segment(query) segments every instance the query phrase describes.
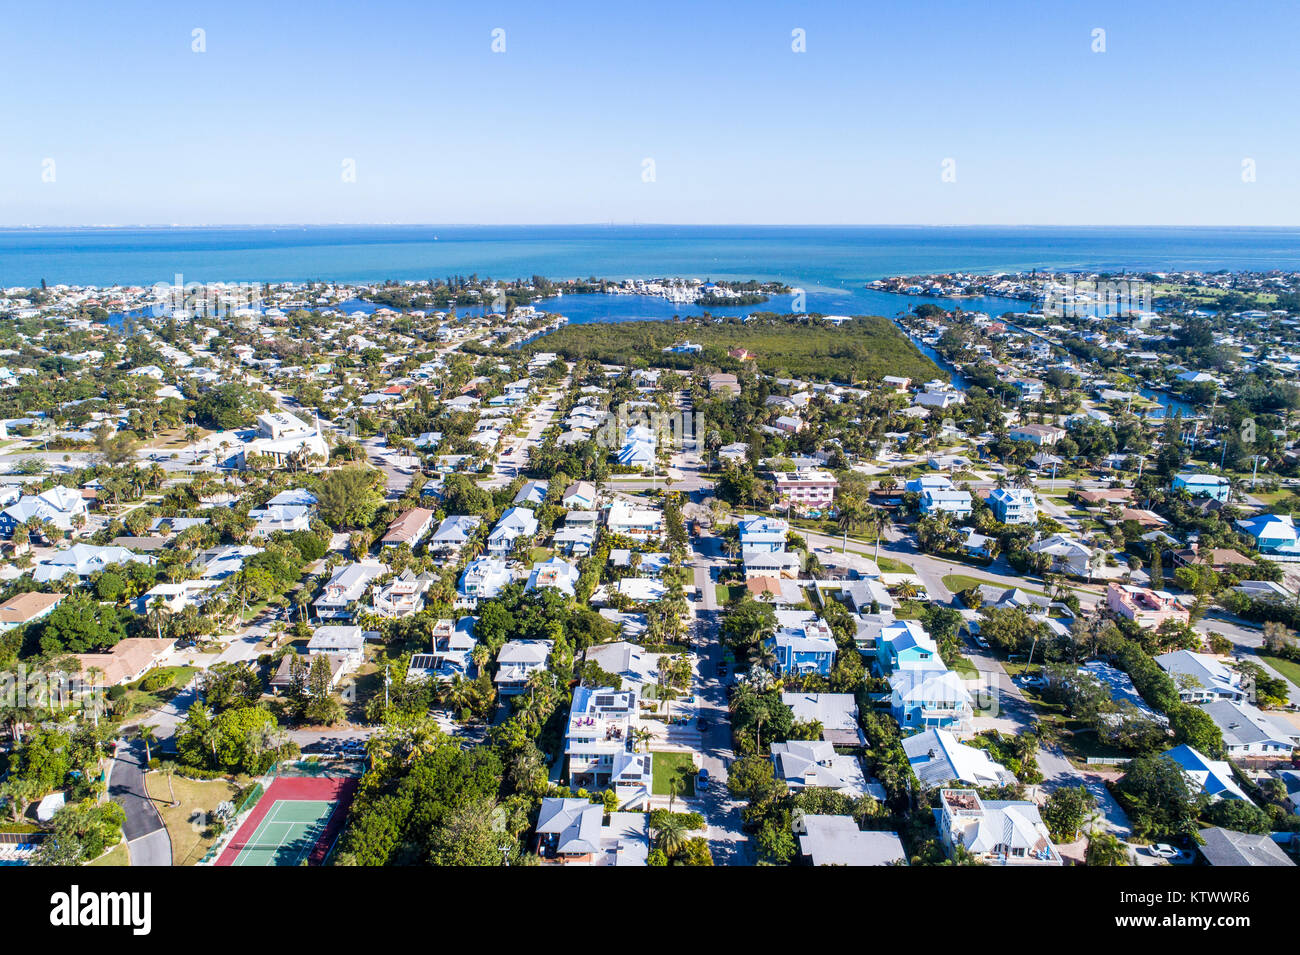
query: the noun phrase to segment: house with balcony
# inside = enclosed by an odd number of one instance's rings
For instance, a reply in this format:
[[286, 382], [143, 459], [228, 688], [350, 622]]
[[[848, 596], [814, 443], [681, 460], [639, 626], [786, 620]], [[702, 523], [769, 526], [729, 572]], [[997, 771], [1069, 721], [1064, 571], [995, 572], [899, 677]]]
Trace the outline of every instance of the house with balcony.
[[338, 568], [327, 583], [313, 605], [317, 618], [324, 620], [347, 620], [353, 617], [360, 602], [365, 596], [373, 581], [388, 572], [388, 568], [381, 563], [365, 561]]
[[375, 614], [388, 618], [402, 618], [418, 612], [424, 608], [426, 592], [436, 579], [429, 573], [415, 574], [409, 567], [399, 575], [377, 589], [373, 597], [373, 606]]
[[52, 525], [59, 530], [66, 533], [85, 521], [88, 515], [88, 503], [80, 492], [63, 486], [56, 486], [34, 495], [23, 495], [0, 512], [0, 534], [10, 538], [15, 528], [34, 518]]
[[961, 729], [967, 726], [973, 715], [973, 701], [962, 677], [953, 671], [934, 669], [904, 669], [895, 670], [889, 677], [891, 713], [905, 733], [930, 728]]
[[1028, 549], [1030, 553], [1045, 553], [1052, 559], [1051, 570], [1058, 573], [1065, 573], [1080, 577], [1090, 576], [1093, 557], [1093, 551], [1076, 539], [1062, 534], [1054, 534], [1030, 545]]
[[995, 517], [1004, 524], [1032, 524], [1037, 522], [1037, 511], [1034, 493], [1026, 488], [994, 488], [989, 495], [987, 502]]
[[775, 668], [778, 674], [786, 676], [816, 674], [828, 678], [836, 660], [837, 646], [830, 626], [816, 617], [790, 626], [783, 626], [765, 640], [765, 644], [774, 648], [776, 659]]
[[553, 646], [553, 640], [512, 640], [504, 644], [498, 654], [497, 661], [498, 669], [493, 681], [500, 696], [513, 696], [525, 692], [529, 676], [536, 671], [545, 669]]
[[67, 549], [54, 552], [37, 563], [32, 572], [33, 579], [40, 583], [61, 580], [68, 576], [75, 576], [83, 580], [106, 569], [115, 564], [137, 563], [154, 564], [154, 558], [137, 554], [123, 547], [117, 546], [98, 547], [87, 544], [78, 543]]
[[1165, 591], [1157, 591], [1111, 581], [1107, 589], [1107, 609], [1116, 615], [1132, 621], [1145, 628], [1156, 629], [1168, 620], [1187, 625], [1190, 613], [1178, 604], [1173, 595]]
[[1055, 425], [1023, 424], [1008, 429], [1007, 435], [1010, 440], [1028, 442], [1037, 447], [1048, 447], [1056, 445], [1059, 441], [1067, 435], [1067, 430]]
[[1204, 474], [1184, 472], [1176, 475], [1173, 480], [1172, 487], [1174, 491], [1185, 490], [1193, 497], [1201, 497], [1210, 498], [1221, 503], [1227, 503], [1230, 492], [1230, 485], [1228, 479], [1219, 475]]
[[580, 687], [575, 690], [565, 738], [565, 753], [569, 761], [570, 785], [591, 789], [610, 788], [614, 790], [622, 807], [635, 808], [649, 801], [652, 779], [652, 757], [650, 753], [638, 753], [633, 730], [638, 724], [639, 692], [634, 688], [623, 689]]
[[407, 680], [435, 679], [441, 681], [451, 680], [458, 676], [467, 677], [473, 665], [473, 652], [477, 642], [474, 630], [475, 617], [465, 616], [454, 622], [448, 618], [437, 620], [432, 630], [431, 651], [413, 654], [408, 666]]
[[1236, 525], [1239, 530], [1254, 539], [1257, 551], [1262, 556], [1277, 562], [1300, 562], [1300, 541], [1291, 515], [1260, 514], [1249, 519], [1237, 520]]
[[661, 536], [663, 532], [663, 519], [662, 512], [656, 509], [635, 506], [624, 499], [617, 499], [609, 507], [606, 518], [606, 525], [609, 533], [639, 540], [645, 540]]
[[1232, 759], [1251, 758], [1287, 759], [1300, 742], [1300, 729], [1280, 717], [1275, 717], [1244, 701], [1221, 700], [1204, 704], [1202, 708], [1220, 729], [1223, 737], [1225, 753]]
[[266, 507], [249, 510], [248, 517], [256, 523], [250, 532], [251, 537], [267, 537], [276, 532], [296, 532], [310, 529], [310, 508], [300, 504], [277, 505], [268, 504]]
[[743, 555], [766, 553], [780, 553], [785, 551], [789, 526], [786, 521], [771, 517], [758, 516], [745, 518], [738, 522], [739, 538]]
[[527, 580], [526, 590], [530, 592], [545, 588], [554, 589], [569, 597], [573, 597], [580, 573], [576, 566], [558, 557], [553, 557], [534, 566]]
[[959, 845], [985, 865], [1063, 866], [1062, 859], [1052, 842], [1047, 828], [1035, 803], [1018, 800], [982, 800], [975, 789], [945, 789], [940, 791], [940, 807], [934, 810], [941, 844], [951, 858]]
[[326, 625], [316, 628], [307, 646], [308, 657], [323, 654], [337, 659], [341, 663], [335, 674], [351, 672], [360, 667], [364, 660], [364, 634], [359, 626]]
[[886, 676], [901, 669], [920, 670], [947, 670], [941, 658], [937, 644], [918, 620], [895, 620], [882, 626], [876, 641], [876, 662], [878, 673]]
[[940, 513], [945, 513], [958, 520], [969, 518], [973, 510], [973, 503], [970, 493], [963, 489], [954, 487], [947, 489], [926, 489], [920, 493], [920, 514], [930, 516]]
[[506, 561], [497, 558], [485, 557], [472, 560], [464, 570], [458, 584], [458, 596], [457, 605], [461, 607], [474, 608], [480, 599], [493, 599], [515, 579]]
[[951, 732], [940, 729], [931, 729], [903, 739], [902, 745], [913, 771], [922, 785], [931, 788], [955, 784], [982, 787], [996, 787], [1015, 783], [1016, 777], [1002, 765], [991, 758], [986, 750], [960, 743]]
[[490, 554], [496, 557], [504, 557], [511, 552], [516, 542], [521, 539], [529, 541], [537, 534], [539, 523], [530, 508], [520, 507], [507, 508], [489, 535], [487, 549]]
[[787, 472], [774, 472], [776, 503], [778, 507], [790, 507], [797, 511], [820, 510], [828, 508], [832, 505], [838, 482], [831, 472], [810, 468]]

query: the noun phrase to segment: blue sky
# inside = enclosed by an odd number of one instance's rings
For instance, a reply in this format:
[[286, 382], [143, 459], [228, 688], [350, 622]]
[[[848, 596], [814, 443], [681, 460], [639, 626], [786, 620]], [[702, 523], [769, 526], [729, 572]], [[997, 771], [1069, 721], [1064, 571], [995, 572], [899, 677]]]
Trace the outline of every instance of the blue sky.
[[[0, 223], [8, 225], [341, 222], [468, 223], [1183, 224], [1296, 225], [1300, 217], [1300, 125], [1296, 121], [1298, 3], [1028, 2], [645, 3], [215, 2], [50, 3], [10, 5], [0, 40], [0, 108], [6, 145], [0, 151]], [[806, 31], [806, 53], [790, 49], [795, 28]], [[1105, 29], [1106, 52], [1092, 52], [1094, 28]], [[191, 52], [195, 28], [205, 31], [206, 53]], [[494, 28], [505, 30], [505, 53], [491, 51]], [[956, 182], [941, 181], [943, 160], [955, 160]], [[1245, 159], [1255, 161], [1255, 182], [1241, 181]], [[355, 182], [343, 182], [343, 161], [355, 161]], [[642, 178], [645, 159], [654, 161], [654, 182]]]

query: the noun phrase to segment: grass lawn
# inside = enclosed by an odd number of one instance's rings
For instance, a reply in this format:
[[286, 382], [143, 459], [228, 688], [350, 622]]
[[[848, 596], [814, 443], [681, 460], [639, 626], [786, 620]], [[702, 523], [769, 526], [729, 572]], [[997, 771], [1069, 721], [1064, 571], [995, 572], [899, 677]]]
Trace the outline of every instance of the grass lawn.
[[695, 796], [695, 778], [696, 770], [691, 753], [667, 752], [653, 752], [653, 772], [652, 795], [670, 795], [669, 780], [676, 776], [682, 779], [683, 785], [678, 795], [682, 797]]
[[912, 566], [904, 562], [894, 559], [882, 556], [878, 562], [878, 567], [882, 573], [898, 574], [909, 574], [914, 575], [915, 571]]
[[174, 865], [193, 865], [204, 856], [216, 839], [203, 836], [206, 829], [206, 814], [213, 812], [221, 801], [232, 799], [239, 787], [235, 783], [222, 779], [202, 781], [172, 776], [172, 787], [179, 805], [172, 807], [166, 774], [152, 771], [145, 776], [146, 789], [162, 817], [170, 838]]
[[1072, 762], [1081, 767], [1087, 766], [1087, 758], [1123, 758], [1129, 756], [1124, 751], [1109, 745], [1098, 738], [1095, 729], [1084, 725], [1061, 736], [1061, 747], [1064, 753]]
[[122, 841], [112, 849], [98, 858], [88, 863], [89, 866], [118, 866], [125, 867], [130, 865], [128, 849], [125, 841]]
[[531, 562], [536, 563], [542, 562], [547, 560], [554, 554], [550, 549], [542, 547], [536, 547], [531, 550], [530, 554]]
[[996, 582], [986, 578], [981, 578], [963, 574], [950, 574], [943, 576], [942, 582], [952, 593], [958, 593], [974, 587], [988, 585], [999, 586]]
[[956, 658], [951, 669], [958, 673], [962, 678], [968, 680], [977, 679], [979, 675], [978, 670], [972, 661], [962, 655]]
[[1293, 684], [1300, 686], [1300, 665], [1290, 660], [1267, 654], [1262, 653], [1258, 655], [1262, 661]]
[[747, 588], [740, 586], [717, 584], [715, 587], [715, 596], [717, 603], [721, 606], [726, 606], [732, 599], [736, 599], [744, 593]]

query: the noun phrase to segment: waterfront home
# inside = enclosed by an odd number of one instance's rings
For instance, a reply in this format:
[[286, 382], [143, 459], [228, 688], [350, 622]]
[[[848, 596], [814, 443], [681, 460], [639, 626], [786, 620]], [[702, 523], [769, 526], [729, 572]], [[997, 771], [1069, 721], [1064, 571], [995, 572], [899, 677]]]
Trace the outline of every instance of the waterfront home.
[[1207, 654], [1182, 649], [1155, 656], [1155, 661], [1175, 682], [1181, 701], [1189, 703], [1203, 703], [1220, 700], [1241, 700], [1245, 697], [1240, 674], [1230, 669], [1215, 657]]
[[544, 670], [554, 644], [552, 640], [511, 640], [504, 644], [498, 654], [497, 661], [498, 668], [494, 680], [498, 693], [502, 696], [514, 696], [525, 692], [529, 676], [535, 671]]
[[1018, 800], [982, 800], [975, 789], [943, 789], [940, 794], [940, 808], [935, 811], [940, 841], [951, 858], [960, 845], [978, 861], [987, 865], [1062, 866], [1063, 861], [1052, 841], [1035, 803]]
[[387, 566], [376, 562], [365, 561], [338, 568], [324, 587], [321, 594], [313, 604], [317, 617], [321, 619], [351, 619], [355, 612], [357, 605], [364, 597], [372, 582], [387, 572]]
[[1177, 474], [1173, 480], [1172, 486], [1174, 491], [1185, 490], [1193, 497], [1207, 497], [1225, 504], [1228, 500], [1230, 491], [1230, 484], [1227, 478], [1217, 475], [1184, 472]]
[[1189, 612], [1178, 604], [1173, 595], [1165, 591], [1157, 591], [1112, 581], [1108, 584], [1106, 605], [1108, 610], [1116, 615], [1132, 621], [1145, 628], [1156, 629], [1165, 622], [1170, 620], [1186, 625], [1189, 620]]
[[907, 861], [906, 851], [897, 832], [861, 830], [852, 815], [796, 814], [792, 819], [793, 833], [798, 837], [801, 856], [812, 866], [886, 866], [905, 865]]
[[1004, 524], [1031, 524], [1037, 521], [1036, 503], [1034, 493], [1027, 488], [994, 488], [989, 495], [987, 502], [995, 517]]
[[536, 518], [530, 509], [523, 507], [511, 507], [505, 511], [489, 535], [487, 548], [489, 553], [495, 556], [502, 557], [509, 554], [518, 540], [530, 541], [536, 534], [539, 526]]
[[1242, 700], [1220, 700], [1206, 703], [1201, 707], [1220, 729], [1223, 737], [1226, 754], [1231, 758], [1256, 757], [1287, 758], [1300, 741], [1300, 730], [1282, 718], [1275, 717]]
[[777, 778], [784, 780], [791, 790], [797, 791], [807, 787], [827, 788], [852, 798], [858, 798], [866, 793], [867, 783], [860, 760], [854, 756], [837, 754], [832, 743], [824, 741], [791, 741], [770, 743], [771, 757]]
[[903, 739], [902, 745], [914, 772], [923, 787], [932, 788], [956, 783], [980, 787], [996, 787], [1015, 783], [1015, 776], [1002, 765], [991, 758], [986, 750], [960, 743], [948, 730], [931, 729]]

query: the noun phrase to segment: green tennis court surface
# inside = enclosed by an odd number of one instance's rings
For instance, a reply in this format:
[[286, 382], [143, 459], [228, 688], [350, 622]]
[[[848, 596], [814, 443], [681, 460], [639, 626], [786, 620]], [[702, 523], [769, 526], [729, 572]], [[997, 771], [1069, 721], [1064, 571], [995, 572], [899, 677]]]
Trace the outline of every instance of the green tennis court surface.
[[297, 866], [311, 853], [318, 842], [336, 804], [331, 801], [277, 800], [233, 862], [237, 866]]

